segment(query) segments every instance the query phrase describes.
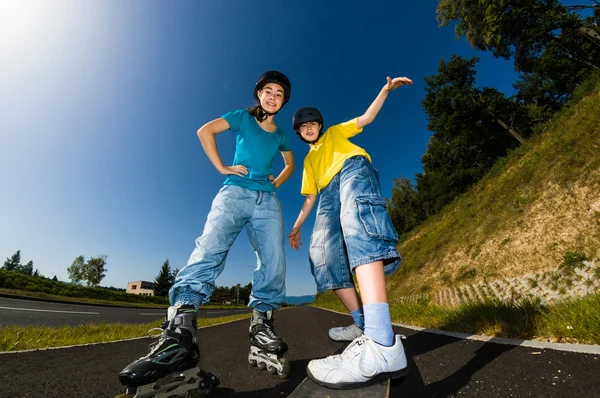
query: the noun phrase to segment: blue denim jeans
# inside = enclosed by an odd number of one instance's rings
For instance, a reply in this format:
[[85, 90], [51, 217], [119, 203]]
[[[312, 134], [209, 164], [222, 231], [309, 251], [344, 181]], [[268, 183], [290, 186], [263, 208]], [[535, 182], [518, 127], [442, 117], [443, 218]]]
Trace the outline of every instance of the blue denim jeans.
[[393, 226], [384, 201], [381, 197], [379, 175], [368, 159], [362, 156], [357, 156], [346, 160], [342, 169], [320, 193], [319, 203], [309, 249], [309, 256], [311, 268], [317, 287], [318, 292], [335, 289], [354, 287], [352, 276], [355, 267], [381, 260], [383, 261], [385, 276], [397, 271], [402, 258], [397, 250], [398, 236]]
[[224, 269], [227, 254], [239, 233], [245, 227], [257, 258], [257, 266], [253, 274], [252, 289], [249, 305], [253, 307], [267, 304], [275, 309], [279, 308], [285, 295], [285, 285], [286, 267], [284, 251], [285, 233], [281, 206], [274, 192], [253, 191], [234, 185], [224, 185], [213, 201], [202, 235], [196, 241], [196, 246], [186, 266], [179, 271], [174, 284], [169, 293], [170, 303], [175, 304], [178, 300], [192, 301], [200, 305], [207, 303], [214, 289], [216, 279]]

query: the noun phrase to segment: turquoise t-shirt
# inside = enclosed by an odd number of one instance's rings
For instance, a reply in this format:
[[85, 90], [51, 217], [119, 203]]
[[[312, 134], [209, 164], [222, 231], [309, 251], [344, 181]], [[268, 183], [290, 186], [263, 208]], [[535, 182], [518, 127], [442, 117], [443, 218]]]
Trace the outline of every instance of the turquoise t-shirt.
[[269, 179], [269, 175], [274, 174], [272, 170], [272, 163], [276, 155], [282, 151], [291, 151], [291, 145], [287, 134], [279, 126], [275, 132], [268, 132], [261, 127], [253, 116], [246, 110], [238, 110], [226, 113], [222, 116], [228, 123], [236, 138], [236, 148], [233, 165], [244, 165], [248, 170], [248, 174], [242, 177], [235, 175], [228, 175], [225, 180], [224, 185], [235, 185], [252, 190], [273, 192], [274, 188]]

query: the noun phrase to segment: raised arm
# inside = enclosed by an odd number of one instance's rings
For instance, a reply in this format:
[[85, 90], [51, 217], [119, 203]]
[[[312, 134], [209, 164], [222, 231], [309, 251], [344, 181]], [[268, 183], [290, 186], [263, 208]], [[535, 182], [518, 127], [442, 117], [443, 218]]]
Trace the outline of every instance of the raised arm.
[[377, 115], [381, 109], [386, 100], [389, 93], [390, 92], [403, 85], [409, 85], [413, 83], [411, 79], [404, 77], [397, 77], [393, 79], [387, 76], [387, 83], [381, 90], [375, 99], [366, 111], [362, 116], [358, 117], [357, 122], [357, 128], [362, 128], [367, 125], [374, 121]]
[[302, 244], [300, 240], [300, 231], [301, 227], [310, 213], [313, 207], [316, 200], [317, 195], [306, 195], [306, 197], [300, 212], [297, 219], [291, 232], [288, 236], [290, 245], [293, 249], [297, 250]]
[[229, 123], [223, 118], [218, 118], [202, 126], [197, 132], [198, 137], [207, 156], [218, 172], [225, 175], [232, 174], [240, 176], [248, 174], [247, 168], [241, 165], [231, 166], [225, 166], [221, 158], [216, 145], [215, 135], [229, 129]]

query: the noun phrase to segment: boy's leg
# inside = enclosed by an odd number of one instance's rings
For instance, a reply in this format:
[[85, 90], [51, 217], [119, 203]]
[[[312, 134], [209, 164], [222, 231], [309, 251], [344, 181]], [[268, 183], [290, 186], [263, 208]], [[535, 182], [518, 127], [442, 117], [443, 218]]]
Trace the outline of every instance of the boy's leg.
[[350, 288], [334, 289], [336, 295], [348, 310], [353, 319], [354, 323], [348, 326], [336, 327], [330, 329], [328, 334], [331, 339], [335, 341], [351, 341], [363, 334], [365, 323], [363, 308], [361, 304], [361, 300], [357, 293], [356, 289], [354, 287]]
[[357, 266], [355, 270], [363, 301], [363, 307], [365, 319], [365, 323], [364, 334], [377, 343], [388, 347], [394, 345], [394, 334], [391, 322], [386, 290], [384, 270], [382, 261], [377, 261], [372, 263]]
[[334, 289], [334, 292], [339, 299], [342, 303], [347, 308], [349, 312], [357, 311], [361, 311], [362, 306], [361, 304], [361, 300], [357, 293], [355, 288], [353, 286], [352, 288], [348, 288]]
[[350, 264], [355, 270], [360, 288], [365, 318], [365, 335], [357, 338], [348, 346], [342, 354], [310, 362], [308, 368], [309, 376], [318, 383], [331, 388], [354, 388], [388, 378], [395, 378], [404, 375], [407, 369], [406, 357], [399, 335], [393, 336], [385, 286], [385, 274], [396, 270], [401, 259], [396, 248], [397, 236], [385, 207], [385, 201], [381, 198], [378, 176], [367, 158], [357, 157], [346, 161], [340, 174], [340, 196], [343, 216], [341, 222]]
[[342, 389], [357, 388], [390, 378], [403, 377], [407, 371], [407, 362], [400, 335], [394, 335], [391, 323], [384, 278], [383, 261], [379, 261], [362, 265], [355, 268], [363, 302], [365, 321], [364, 335], [358, 337], [339, 355], [335, 355], [319, 360], [310, 361], [307, 370], [309, 376], [318, 383], [327, 387], [335, 389]]
[[353, 325], [331, 328], [328, 334], [331, 339], [337, 341], [350, 341], [362, 334], [362, 328], [364, 328], [364, 319], [359, 297], [356, 291], [349, 265], [347, 251], [345, 245], [340, 221], [341, 207], [339, 192], [339, 177], [336, 176], [321, 193], [318, 206], [309, 249], [309, 257], [312, 273], [315, 279], [318, 292], [333, 290], [342, 303], [349, 311], [354, 321]]

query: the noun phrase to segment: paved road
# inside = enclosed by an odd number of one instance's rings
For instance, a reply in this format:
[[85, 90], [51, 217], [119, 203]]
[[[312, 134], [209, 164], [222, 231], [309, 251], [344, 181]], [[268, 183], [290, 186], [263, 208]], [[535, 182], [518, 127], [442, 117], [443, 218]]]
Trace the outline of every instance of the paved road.
[[[456, 338], [397, 328], [397, 332], [407, 335], [405, 342], [410, 370], [405, 379], [392, 385], [392, 397], [561, 397], [589, 397], [600, 396], [600, 359], [598, 355], [583, 354], [509, 346], [486, 342], [462, 340]], [[291, 350], [287, 355], [292, 364], [291, 379], [283, 380], [247, 365], [248, 341], [247, 337], [248, 319], [200, 330], [202, 367], [219, 375], [222, 384], [211, 397], [284, 397], [289, 395], [306, 376], [306, 365], [310, 359], [327, 355], [341, 346], [325, 337], [329, 327], [345, 325], [350, 321], [350, 317], [310, 307], [297, 307], [277, 313], [276, 331], [287, 340]], [[151, 339], [63, 349], [0, 355], [0, 395], [4, 397], [113, 397], [122, 391], [116, 375], [129, 362], [147, 352], [146, 346]]]
[[[0, 297], [0, 327], [10, 325], [29, 326], [33, 325], [59, 327], [57, 326], [97, 323], [147, 323], [159, 319], [164, 319], [165, 311], [157, 309], [123, 308], [60, 303]], [[198, 312], [200, 317], [218, 317], [251, 312], [251, 308], [241, 309], [204, 309]]]

